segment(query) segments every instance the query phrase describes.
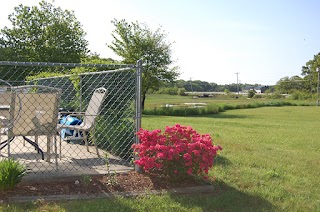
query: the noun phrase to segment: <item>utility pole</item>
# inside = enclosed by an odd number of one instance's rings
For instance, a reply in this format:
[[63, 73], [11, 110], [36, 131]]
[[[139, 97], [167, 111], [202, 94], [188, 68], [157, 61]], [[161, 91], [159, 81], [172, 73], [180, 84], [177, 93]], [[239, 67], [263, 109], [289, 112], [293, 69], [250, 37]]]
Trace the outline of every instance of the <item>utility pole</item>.
[[238, 75], [237, 76], [237, 92], [239, 96], [239, 83], [238, 78], [239, 72], [238, 72], [234, 74]]
[[190, 79], [190, 83], [192, 94], [193, 94], [192, 79], [191, 77]]
[[310, 77], [310, 93], [312, 97], [312, 80], [311, 67], [312, 66], [308, 65], [308, 73]]
[[317, 106], [319, 106], [319, 91], [320, 77], [320, 72], [318, 67], [317, 69], [316, 69], [318, 73], [318, 77], [317, 90]]

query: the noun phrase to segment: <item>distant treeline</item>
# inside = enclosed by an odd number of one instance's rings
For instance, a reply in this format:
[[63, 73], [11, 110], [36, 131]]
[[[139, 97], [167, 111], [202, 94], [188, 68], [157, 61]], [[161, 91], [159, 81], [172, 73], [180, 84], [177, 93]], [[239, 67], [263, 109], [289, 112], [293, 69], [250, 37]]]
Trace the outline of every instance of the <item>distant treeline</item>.
[[[173, 82], [164, 83], [166, 84], [157, 91], [157, 93], [163, 93], [175, 95], [176, 94], [182, 95], [185, 92], [237, 92], [238, 90], [238, 86], [236, 83], [221, 85], [215, 83], [211, 83], [204, 81], [197, 80], [191, 81], [192, 80], [187, 81], [183, 80], [177, 80]], [[242, 91], [249, 87], [254, 88], [252, 87], [262, 86], [259, 84], [239, 84], [239, 91]]]

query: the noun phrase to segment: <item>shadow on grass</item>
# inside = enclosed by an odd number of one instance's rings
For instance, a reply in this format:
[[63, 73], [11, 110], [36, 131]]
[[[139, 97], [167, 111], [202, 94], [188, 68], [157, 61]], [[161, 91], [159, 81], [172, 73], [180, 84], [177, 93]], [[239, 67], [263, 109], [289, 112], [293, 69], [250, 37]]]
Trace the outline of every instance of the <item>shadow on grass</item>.
[[104, 199], [81, 200], [63, 201], [51, 202], [47, 202], [40, 200], [32, 202], [23, 203], [19, 203], [1, 204], [0, 202], [0, 211], [6, 212], [10, 212], [14, 211], [18, 212], [31, 211], [93, 211], [97, 212], [112, 211], [135, 211], [132, 206], [124, 201], [118, 197], [114, 196], [115, 197]]
[[227, 166], [231, 164], [231, 161], [227, 158], [223, 156], [219, 155], [217, 155], [214, 160], [214, 166], [223, 166], [223, 167]]
[[210, 193], [195, 194], [183, 195], [171, 195], [171, 198], [176, 202], [188, 209], [201, 208], [201, 211], [274, 211], [276, 208], [268, 201], [261, 197], [257, 195], [250, 194], [240, 191], [235, 188], [231, 187], [223, 182], [220, 181], [213, 184], [214, 191]]
[[273, 211], [278, 209], [260, 196], [246, 193], [228, 185], [221, 181], [217, 181], [213, 183], [213, 191], [209, 193], [202, 193], [174, 194], [150, 195], [133, 198], [124, 198], [115, 196], [112, 198], [103, 199], [83, 200], [62, 201], [56, 202], [44, 202], [40, 200], [39, 201], [24, 203], [0, 204], [0, 211], [98, 211], [177, 211], [255, 211]]
[[222, 112], [218, 114], [212, 114], [200, 115], [196, 115], [180, 116], [176, 116], [160, 115], [143, 115], [143, 119], [148, 118], [170, 117], [188, 117], [193, 118], [191, 117], [200, 118], [218, 118], [222, 119], [233, 118], [250, 118], [249, 116], [243, 115], [237, 115], [227, 114], [223, 112]]
[[239, 115], [227, 114], [223, 112], [222, 113], [209, 115], [208, 115], [204, 117], [213, 118], [218, 118], [222, 119], [235, 118], [233, 119], [240, 118], [249, 118], [248, 116], [244, 115]]
[[249, 116], [245, 115], [226, 114], [225, 112], [220, 112], [222, 113], [214, 114], [208, 114], [198, 115], [182, 116], [176, 116], [179, 117], [194, 117], [199, 118], [197, 117], [202, 118], [211, 118], [228, 119], [237, 119], [250, 118]]

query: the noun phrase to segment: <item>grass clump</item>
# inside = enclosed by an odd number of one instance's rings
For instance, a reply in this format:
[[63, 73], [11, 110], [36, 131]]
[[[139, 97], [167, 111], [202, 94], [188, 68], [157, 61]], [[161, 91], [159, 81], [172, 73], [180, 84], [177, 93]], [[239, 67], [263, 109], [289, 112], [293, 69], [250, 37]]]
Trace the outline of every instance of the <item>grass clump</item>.
[[178, 107], [156, 107], [152, 109], [145, 109], [143, 112], [144, 115], [155, 115], [174, 116], [194, 116], [199, 115], [216, 114], [225, 110], [218, 105], [209, 104], [211, 105], [209, 105], [205, 107]]
[[20, 181], [21, 183], [22, 178], [25, 174], [25, 168], [18, 162], [13, 159], [8, 159], [0, 161], [0, 190], [7, 190], [11, 189], [16, 186]]

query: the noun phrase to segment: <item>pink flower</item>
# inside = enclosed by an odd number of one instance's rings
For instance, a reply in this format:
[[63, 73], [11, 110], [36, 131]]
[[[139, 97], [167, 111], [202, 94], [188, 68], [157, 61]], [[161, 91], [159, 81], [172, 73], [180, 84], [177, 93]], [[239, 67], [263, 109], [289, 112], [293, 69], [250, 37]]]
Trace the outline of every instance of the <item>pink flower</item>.
[[203, 135], [199, 134], [189, 126], [182, 126], [178, 124], [172, 127], [167, 126], [162, 134], [160, 130], [147, 131], [147, 130], [141, 129], [136, 133], [140, 140], [140, 144], [133, 144], [132, 147], [134, 151], [140, 157], [134, 163], [142, 167], [147, 172], [160, 171], [168, 175], [185, 174], [189, 175], [194, 174], [201, 176], [207, 176], [209, 168], [213, 167], [213, 159], [216, 155], [218, 151], [223, 149], [219, 146], [213, 146], [211, 137], [207, 134]]
[[195, 156], [200, 156], [200, 151], [198, 150], [194, 150], [192, 151], [194, 155]]
[[191, 160], [192, 159], [190, 154], [188, 153], [187, 153], [183, 155], [184, 159], [187, 160]]
[[157, 157], [161, 159], [165, 159], [166, 158], [164, 153], [157, 153]]

